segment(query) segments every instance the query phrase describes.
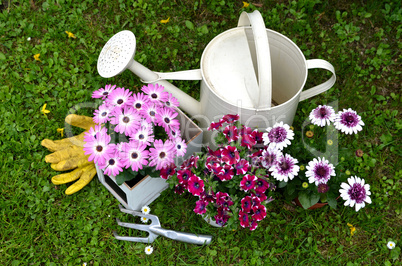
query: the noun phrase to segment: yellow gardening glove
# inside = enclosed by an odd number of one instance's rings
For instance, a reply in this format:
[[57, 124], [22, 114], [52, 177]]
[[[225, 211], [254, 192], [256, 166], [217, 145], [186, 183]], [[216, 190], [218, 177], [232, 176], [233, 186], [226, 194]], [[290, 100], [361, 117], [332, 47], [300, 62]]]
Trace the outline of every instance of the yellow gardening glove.
[[[58, 185], [68, 183], [78, 179], [78, 181], [71, 185], [65, 192], [68, 196], [80, 190], [92, 180], [96, 173], [96, 169], [94, 163], [88, 161], [89, 155], [84, 155], [83, 144], [84, 132], [80, 134], [80, 135], [65, 139], [52, 141], [53, 140], [45, 139], [40, 143], [50, 151], [53, 152], [45, 157], [45, 161], [51, 164], [51, 168], [57, 171], [63, 171], [74, 170], [67, 173], [57, 175], [52, 178], [52, 183]], [[88, 130], [95, 125], [91, 117], [90, 117], [71, 114], [67, 116], [65, 120], [68, 124]]]

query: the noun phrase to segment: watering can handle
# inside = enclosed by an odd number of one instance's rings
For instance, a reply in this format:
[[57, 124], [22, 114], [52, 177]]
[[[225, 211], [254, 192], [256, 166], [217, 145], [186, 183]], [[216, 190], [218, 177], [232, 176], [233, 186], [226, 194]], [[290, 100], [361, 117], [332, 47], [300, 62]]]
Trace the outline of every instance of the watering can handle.
[[270, 108], [272, 100], [272, 77], [271, 66], [270, 51], [267, 32], [266, 30], [264, 21], [259, 11], [255, 10], [253, 13], [242, 12], [239, 18], [238, 27], [247, 27], [251, 26], [252, 32], [252, 36], [249, 32], [245, 31], [248, 42], [251, 55], [253, 62], [255, 72], [258, 83], [258, 90], [252, 86], [247, 88], [250, 98], [254, 100], [257, 109], [266, 108]]
[[331, 72], [332, 74], [331, 78], [329, 79], [325, 82], [321, 84], [311, 88], [305, 91], [302, 91], [300, 95], [300, 101], [307, 99], [324, 92], [331, 88], [334, 84], [336, 80], [336, 76], [334, 67], [328, 62], [324, 60], [320, 59], [310, 59], [312, 60], [307, 60], [307, 68], [310, 69], [317, 69], [315, 68], [325, 69]]

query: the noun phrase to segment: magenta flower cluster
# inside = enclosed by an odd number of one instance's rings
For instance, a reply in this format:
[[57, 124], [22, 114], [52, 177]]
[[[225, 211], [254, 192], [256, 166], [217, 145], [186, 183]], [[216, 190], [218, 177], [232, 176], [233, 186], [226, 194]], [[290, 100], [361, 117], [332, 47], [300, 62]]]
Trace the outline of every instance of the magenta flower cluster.
[[273, 200], [267, 196], [273, 187], [266, 169], [261, 167], [262, 153], [255, 145], [262, 145], [262, 133], [240, 124], [238, 115], [226, 115], [218, 122], [212, 122], [208, 130], [219, 130], [217, 141], [220, 145], [216, 150], [208, 149], [203, 156], [193, 155], [183, 163], [177, 173], [170, 175], [176, 177], [172, 182], [175, 186], [175, 192], [180, 194], [186, 191], [198, 197], [194, 211], [198, 214], [213, 218], [217, 225], [224, 226], [228, 224], [229, 219], [235, 219], [239, 221], [241, 226], [255, 231], [259, 222], [267, 216], [266, 204]]
[[[155, 167], [155, 170], [164, 170], [173, 164], [175, 156], [183, 156], [186, 151], [186, 143], [181, 137], [179, 121], [177, 119], [178, 114], [175, 108], [180, 104], [170, 93], [166, 92], [162, 86], [149, 84], [148, 86], [143, 86], [140, 93], [134, 93], [127, 89], [109, 85], [94, 92], [92, 98], [100, 98], [104, 101], [95, 112], [93, 119], [97, 125], [85, 134], [84, 152], [89, 155], [89, 160], [95, 162], [106, 174], [116, 176], [130, 167], [133, 172], [146, 167]], [[158, 126], [164, 132], [163, 139], [157, 135], [155, 130]]]

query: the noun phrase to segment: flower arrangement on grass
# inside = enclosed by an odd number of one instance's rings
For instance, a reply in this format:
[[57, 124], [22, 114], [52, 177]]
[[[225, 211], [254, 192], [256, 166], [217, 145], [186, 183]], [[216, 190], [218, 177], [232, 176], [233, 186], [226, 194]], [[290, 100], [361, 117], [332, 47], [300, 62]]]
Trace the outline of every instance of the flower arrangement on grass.
[[174, 164], [174, 158], [186, 154], [186, 143], [181, 137], [179, 120], [175, 119], [178, 114], [175, 108], [179, 107], [179, 102], [170, 93], [166, 92], [162, 86], [150, 84], [141, 88], [142, 92], [134, 93], [127, 89], [109, 85], [94, 92], [92, 98], [101, 98], [103, 101], [94, 113], [93, 120], [97, 125], [85, 134], [84, 152], [89, 155], [89, 161], [93, 161], [103, 170], [105, 174], [115, 176], [117, 184], [121, 184], [136, 177], [138, 173], [144, 176], [151, 174], [158, 177], [160, 172]]
[[217, 132], [215, 139], [218, 147], [215, 151], [208, 147], [204, 152], [193, 155], [183, 163], [177, 171], [172, 169], [167, 177], [171, 186], [177, 194], [187, 191], [197, 198], [193, 212], [215, 221], [218, 226], [225, 226], [229, 229], [235, 229], [239, 226], [255, 230], [259, 222], [267, 216], [267, 204], [272, 201], [271, 191], [275, 188], [272, 177], [268, 174], [268, 170], [261, 165], [271, 163], [266, 156], [268, 148], [263, 149], [256, 146], [262, 146], [262, 133], [240, 124], [238, 115], [226, 115], [217, 122], [211, 123], [208, 129]]
[[[331, 147], [333, 144], [333, 140], [326, 140], [324, 137], [326, 132], [338, 130], [346, 134], [352, 134], [362, 130], [363, 122], [358, 114], [351, 109], [345, 109], [336, 114], [332, 106], [320, 105], [310, 112], [309, 118], [311, 123], [309, 127], [310, 130], [306, 132], [306, 137], [310, 140], [310, 144], [316, 145], [317, 150], [325, 149], [329, 150], [328, 154], [330, 158], [320, 157], [311, 157], [310, 151], [306, 149], [302, 134], [298, 135], [299, 139], [291, 144], [288, 140], [293, 139], [294, 133], [286, 124], [278, 123], [271, 128], [267, 128], [267, 132], [263, 134], [264, 143], [270, 147], [278, 148], [271, 151], [272, 165], [269, 169], [274, 178], [278, 181], [277, 186], [282, 189], [286, 198], [290, 200], [297, 199], [305, 209], [309, 208], [320, 201], [322, 203], [328, 203], [330, 207], [337, 208], [337, 200], [340, 196], [345, 201], [345, 205], [355, 207], [356, 211], [365, 206], [365, 203], [371, 203], [370, 194], [370, 186], [362, 179], [358, 177], [349, 177], [346, 184], [347, 175], [341, 171], [342, 164], [334, 164], [330, 162], [332, 160], [336, 162], [339, 154], [337, 152], [331, 153]], [[297, 155], [297, 159], [294, 158], [290, 155]], [[303, 167], [301, 171], [300, 168], [297, 164]], [[313, 128], [316, 133], [312, 133]]]

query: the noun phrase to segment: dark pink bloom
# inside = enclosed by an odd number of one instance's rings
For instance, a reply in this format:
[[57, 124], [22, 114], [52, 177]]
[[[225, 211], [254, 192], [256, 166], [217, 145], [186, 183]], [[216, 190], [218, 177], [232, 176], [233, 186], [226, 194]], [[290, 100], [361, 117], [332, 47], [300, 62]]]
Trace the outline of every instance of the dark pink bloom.
[[219, 205], [223, 205], [224, 202], [228, 200], [229, 200], [229, 194], [225, 192], [217, 192], [216, 195], [216, 203]]
[[183, 194], [185, 188], [184, 187], [182, 184], [178, 184], [177, 186], [176, 184], [174, 191], [175, 193], [180, 195]]
[[223, 121], [229, 123], [233, 123], [239, 120], [239, 116], [237, 113], [236, 115], [230, 114], [226, 114], [228, 115], [224, 115], [221, 121]]
[[228, 210], [226, 208], [220, 207], [217, 210], [218, 214], [214, 217], [217, 224], [221, 226], [222, 226], [226, 223], [230, 216], [227, 214]]
[[250, 231], [253, 231], [257, 228], [258, 224], [256, 220], [252, 218], [251, 218], [250, 222], [250, 226], [249, 227]]
[[263, 202], [263, 201], [267, 200], [267, 197], [265, 193], [256, 191], [256, 193], [252, 193], [253, 198], [256, 197], [254, 198], [258, 198], [259, 202]]
[[222, 181], [227, 181], [232, 179], [234, 175], [234, 169], [231, 165], [225, 164], [223, 168], [224, 172], [222, 174], [218, 175], [219, 179]]
[[249, 227], [249, 218], [248, 213], [241, 211], [239, 211], [239, 218], [240, 224], [243, 228], [248, 227]]
[[239, 162], [237, 162], [235, 166], [236, 172], [237, 175], [241, 175], [246, 173], [247, 172], [249, 168], [249, 164], [247, 160], [245, 159], [240, 159]]
[[264, 219], [266, 216], [267, 215], [266, 211], [266, 207], [264, 205], [260, 204], [261, 205], [254, 206], [253, 209], [254, 214], [252, 216], [256, 221], [260, 221]]
[[184, 188], [187, 188], [187, 184], [190, 177], [194, 175], [190, 170], [186, 169], [182, 169], [177, 171], [177, 177], [179, 181], [179, 184], [183, 185]]
[[257, 144], [262, 144], [263, 142], [263, 132], [261, 132], [257, 130], [253, 130], [253, 132], [251, 134], [255, 140]]
[[176, 167], [174, 163], [173, 163], [169, 166], [167, 166], [165, 167], [160, 170], [160, 177], [163, 179], [167, 179], [172, 176], [176, 173], [175, 169]]
[[263, 193], [269, 188], [269, 183], [265, 180], [261, 178], [258, 178], [256, 184], [256, 188], [254, 189], [258, 192]]
[[191, 157], [183, 162], [181, 166], [181, 169], [190, 169], [194, 167], [195, 168], [197, 168], [197, 161], [199, 160], [199, 156], [196, 156], [192, 155]]
[[222, 152], [222, 161], [227, 163], [228, 164], [233, 165], [237, 163], [240, 159], [240, 156], [238, 151], [236, 147], [232, 146], [227, 146]]
[[202, 200], [198, 200], [196, 203], [196, 208], [195, 206], [194, 212], [198, 214], [202, 214], [206, 213], [206, 208], [209, 203], [209, 202]]
[[208, 128], [206, 129], [210, 131], [213, 130], [217, 130], [222, 127], [222, 125], [224, 121], [219, 121], [221, 122], [212, 122]]
[[200, 196], [204, 190], [204, 182], [202, 179], [195, 175], [192, 175], [188, 181], [188, 185], [187, 188], [191, 194], [192, 194], [195, 196]]
[[240, 183], [240, 187], [245, 191], [250, 191], [248, 190], [253, 189], [255, 188], [256, 180], [257, 182], [257, 177], [253, 175], [249, 174], [245, 175]]
[[204, 201], [211, 202], [215, 202], [216, 198], [216, 197], [213, 191], [207, 192], [204, 191], [204, 194], [203, 192], [200, 198]]
[[229, 126], [226, 126], [223, 132], [223, 133], [228, 141], [229, 142], [235, 141], [238, 140], [239, 136], [237, 127], [236, 127], [232, 125], [227, 125]]
[[241, 201], [242, 211], [246, 213], [249, 213], [251, 211], [252, 207], [252, 198], [249, 196], [244, 197]]
[[257, 195], [257, 194], [254, 196], [252, 196], [252, 205], [253, 207], [258, 206], [261, 204], [261, 200]]
[[240, 132], [241, 140], [241, 146], [246, 147], [249, 149], [251, 149], [256, 143], [256, 141], [253, 135], [252, 136], [252, 132], [251, 128], [243, 126]]

